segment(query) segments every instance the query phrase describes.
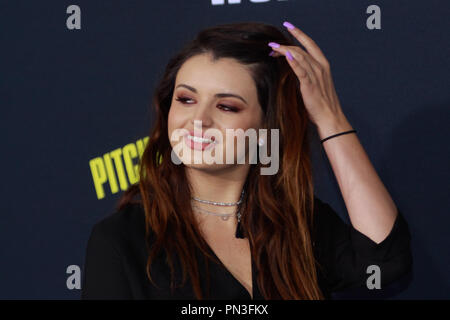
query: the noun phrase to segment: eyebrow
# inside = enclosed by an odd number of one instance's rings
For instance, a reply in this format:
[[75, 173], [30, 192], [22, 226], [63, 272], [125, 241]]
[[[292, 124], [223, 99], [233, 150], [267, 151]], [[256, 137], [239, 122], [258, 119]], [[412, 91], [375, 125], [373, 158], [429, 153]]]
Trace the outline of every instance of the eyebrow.
[[[218, 98], [225, 97], [233, 97], [237, 98], [241, 100], [245, 103], [248, 104], [246, 100], [242, 97], [239, 95], [231, 93], [218, 93], [214, 95], [216, 96], [214, 97], [220, 97]], [[180, 87], [184, 87], [191, 91], [192, 91], [195, 93], [197, 93], [197, 91], [195, 88], [185, 84], [179, 84], [176, 88]]]

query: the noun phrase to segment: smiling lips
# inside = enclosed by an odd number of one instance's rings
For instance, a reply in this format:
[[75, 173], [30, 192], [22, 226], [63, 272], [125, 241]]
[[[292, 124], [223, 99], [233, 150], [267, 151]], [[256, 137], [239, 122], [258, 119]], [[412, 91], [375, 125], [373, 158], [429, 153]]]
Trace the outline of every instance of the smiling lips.
[[190, 131], [188, 135], [187, 133], [184, 138], [186, 143], [191, 149], [198, 150], [205, 150], [208, 146], [212, 146], [213, 147], [215, 143], [215, 138], [211, 136], [211, 137], [203, 135], [204, 136], [196, 136], [193, 131]]

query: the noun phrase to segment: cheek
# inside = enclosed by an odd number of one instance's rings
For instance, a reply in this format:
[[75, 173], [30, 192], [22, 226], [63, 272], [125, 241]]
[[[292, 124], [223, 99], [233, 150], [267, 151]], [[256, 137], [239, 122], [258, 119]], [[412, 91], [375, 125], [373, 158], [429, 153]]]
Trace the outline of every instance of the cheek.
[[168, 122], [167, 122], [169, 134], [170, 136], [170, 134], [173, 130], [173, 125], [174, 121], [173, 112], [172, 113], [173, 108], [172, 107], [169, 109], [168, 118]]
[[[235, 158], [241, 158], [249, 149], [249, 144], [257, 142], [258, 129], [260, 125], [259, 121], [255, 121], [255, 119], [244, 119], [247, 121], [242, 121], [233, 123], [233, 126], [227, 127], [234, 130], [237, 136], [230, 135], [228, 138], [224, 129], [223, 135], [225, 140], [224, 147], [229, 150], [234, 150]], [[255, 138], [251, 139], [248, 137], [246, 137], [246, 131], [249, 136], [255, 136]]]
[[167, 122], [168, 128], [168, 137], [171, 145], [173, 148], [175, 143], [176, 145], [177, 141], [173, 141], [173, 134], [176, 129], [180, 127], [180, 125], [177, 112], [174, 112], [174, 108], [172, 108], [169, 110], [168, 119], [168, 124]]
[[168, 117], [168, 125], [169, 137], [173, 130], [174, 130], [178, 128], [182, 128], [184, 125], [183, 114], [179, 109], [178, 111], [176, 106], [171, 107], [169, 110]]

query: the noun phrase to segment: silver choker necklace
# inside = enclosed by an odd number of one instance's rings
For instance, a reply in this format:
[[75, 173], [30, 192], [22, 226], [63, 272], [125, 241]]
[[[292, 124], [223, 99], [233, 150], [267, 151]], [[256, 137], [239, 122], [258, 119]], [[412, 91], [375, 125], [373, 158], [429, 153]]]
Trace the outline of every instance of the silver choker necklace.
[[240, 201], [228, 203], [226, 202], [218, 202], [207, 200], [200, 199], [196, 197], [192, 197], [193, 200], [203, 203], [208, 204], [219, 206], [234, 206], [238, 205], [242, 203], [243, 195], [244, 195], [244, 191], [243, 189], [239, 200]]
[[[198, 206], [192, 204], [192, 208], [193, 208], [197, 211], [204, 213], [222, 217], [220, 218], [225, 221], [229, 219], [231, 216], [236, 215], [239, 223], [240, 221], [241, 215], [240, 210], [235, 211], [237, 212], [231, 213], [219, 213], [211, 211], [201, 208]], [[243, 190], [240, 197], [239, 201], [230, 203], [224, 202], [218, 202], [207, 200], [200, 199], [195, 197], [190, 197], [194, 200], [202, 203], [214, 205], [219, 206], [236, 206], [242, 203], [244, 192], [244, 190]], [[190, 202], [193, 203], [193, 201]]]
[[199, 207], [195, 205], [192, 205], [192, 208], [200, 212], [217, 216], [220, 216], [222, 220], [227, 221], [231, 216], [236, 215], [239, 223], [240, 221], [241, 215], [239, 209], [237, 212], [233, 213], [219, 213], [210, 211]]

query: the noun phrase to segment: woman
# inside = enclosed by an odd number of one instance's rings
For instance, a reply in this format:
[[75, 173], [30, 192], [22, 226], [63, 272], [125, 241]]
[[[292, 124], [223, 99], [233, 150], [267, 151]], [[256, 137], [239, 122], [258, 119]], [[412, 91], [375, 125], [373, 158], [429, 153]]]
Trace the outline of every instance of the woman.
[[[139, 182], [124, 193], [115, 212], [95, 225], [88, 243], [85, 265], [82, 298], [163, 299], [328, 299], [331, 292], [353, 287], [366, 287], [370, 275], [366, 271], [373, 265], [379, 267], [381, 283], [374, 285], [383, 287], [409, 271], [412, 264], [408, 226], [371, 164], [354, 131], [344, 115], [334, 88], [328, 62], [315, 42], [299, 29], [285, 21], [285, 33], [272, 25], [251, 22], [221, 25], [204, 29], [170, 61], [156, 90], [153, 103], [156, 108], [156, 122], [141, 160]], [[315, 125], [337, 180], [351, 220], [351, 225], [345, 224], [331, 207], [314, 196], [307, 132], [309, 120]], [[260, 170], [268, 164], [250, 162], [254, 158], [249, 145], [243, 148], [245, 153], [233, 152], [243, 144], [233, 137], [226, 136], [226, 129], [258, 130], [270, 129], [279, 135], [258, 135], [258, 149], [276, 144], [279, 148], [273, 159], [279, 161], [279, 168], [272, 174], [261, 174]], [[189, 155], [201, 160], [208, 150], [222, 155], [231, 154], [234, 161], [209, 163], [192, 161]], [[173, 152], [181, 142], [184, 152]], [[305, 50], [295, 44], [295, 39], [304, 46]], [[181, 129], [185, 131], [180, 135], [174, 134]], [[209, 129], [216, 135], [205, 134]]]

